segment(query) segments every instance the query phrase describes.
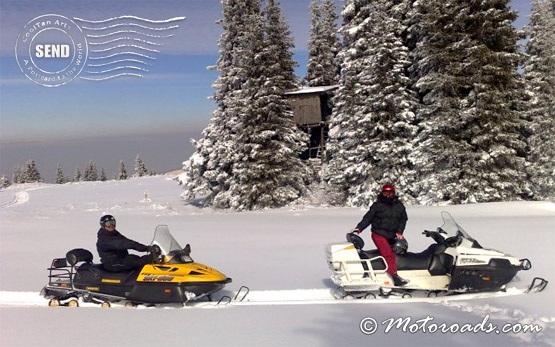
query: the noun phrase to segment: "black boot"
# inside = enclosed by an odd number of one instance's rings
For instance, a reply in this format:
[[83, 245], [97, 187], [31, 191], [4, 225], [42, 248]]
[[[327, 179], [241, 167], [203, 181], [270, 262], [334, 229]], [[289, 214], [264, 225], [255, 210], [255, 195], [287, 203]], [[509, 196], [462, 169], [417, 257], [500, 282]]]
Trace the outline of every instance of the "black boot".
[[392, 276], [393, 281], [395, 286], [400, 287], [405, 285], [409, 282], [408, 281], [400, 277], [400, 276], [396, 274]]

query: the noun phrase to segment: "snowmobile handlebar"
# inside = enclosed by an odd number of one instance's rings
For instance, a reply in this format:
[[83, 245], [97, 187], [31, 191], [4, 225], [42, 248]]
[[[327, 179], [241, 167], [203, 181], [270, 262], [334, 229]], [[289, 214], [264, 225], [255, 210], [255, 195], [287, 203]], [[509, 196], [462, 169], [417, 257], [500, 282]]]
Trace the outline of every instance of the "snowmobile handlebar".
[[446, 232], [438, 228], [439, 229], [434, 231], [426, 230], [425, 230], [421, 233], [427, 237], [431, 237], [435, 242], [439, 244], [443, 244], [445, 243], [445, 239], [441, 234]]
[[[421, 233], [427, 237], [430, 237], [434, 238], [435, 236], [439, 236], [442, 232], [437, 230], [433, 231], [427, 230], [425, 230]], [[445, 233], [444, 231], [443, 233]]]
[[156, 244], [148, 246], [148, 250], [147, 251], [152, 254], [159, 255], [162, 253], [161, 248], [157, 245]]

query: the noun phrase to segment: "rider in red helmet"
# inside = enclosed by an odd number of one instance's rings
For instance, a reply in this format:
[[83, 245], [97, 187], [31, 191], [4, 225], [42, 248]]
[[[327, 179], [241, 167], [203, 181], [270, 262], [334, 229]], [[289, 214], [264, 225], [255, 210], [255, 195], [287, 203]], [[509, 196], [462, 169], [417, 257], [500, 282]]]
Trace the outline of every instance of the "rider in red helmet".
[[354, 230], [354, 232], [360, 233], [371, 224], [372, 238], [381, 256], [383, 256], [388, 266], [387, 272], [391, 275], [395, 286], [403, 286], [409, 282], [397, 275], [396, 256], [392, 249], [391, 245], [394, 244], [396, 239], [402, 239], [404, 230], [408, 219], [405, 206], [401, 202], [396, 194], [394, 186], [390, 184], [386, 184], [382, 188], [377, 200], [371, 206], [369, 210], [363, 217]]

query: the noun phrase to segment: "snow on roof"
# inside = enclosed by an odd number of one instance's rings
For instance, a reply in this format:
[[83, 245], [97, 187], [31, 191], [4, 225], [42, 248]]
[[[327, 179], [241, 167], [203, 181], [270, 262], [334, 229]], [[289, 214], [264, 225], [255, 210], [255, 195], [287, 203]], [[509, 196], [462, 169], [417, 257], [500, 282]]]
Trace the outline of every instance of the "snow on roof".
[[306, 94], [317, 93], [321, 93], [336, 89], [340, 86], [338, 85], [333, 85], [329, 86], [325, 86], [309, 87], [304, 87], [300, 89], [293, 91], [284, 93], [286, 94], [284, 95], [291, 95]]

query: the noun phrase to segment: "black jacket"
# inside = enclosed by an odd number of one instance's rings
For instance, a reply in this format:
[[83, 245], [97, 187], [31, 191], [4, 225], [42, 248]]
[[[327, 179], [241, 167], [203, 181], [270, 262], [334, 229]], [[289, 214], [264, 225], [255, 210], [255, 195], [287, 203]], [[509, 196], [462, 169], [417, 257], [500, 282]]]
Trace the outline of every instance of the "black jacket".
[[403, 233], [408, 219], [405, 206], [400, 202], [397, 196], [391, 198], [387, 198], [380, 194], [378, 197], [377, 201], [372, 204], [369, 210], [363, 217], [356, 228], [362, 231], [370, 225], [372, 224], [371, 231], [375, 233], [383, 236], [389, 239], [395, 239], [397, 232]]
[[127, 249], [133, 249], [143, 253], [148, 250], [147, 246], [135, 241], [128, 239], [116, 230], [109, 232], [103, 228], [100, 228], [97, 235], [97, 250], [103, 264], [111, 263], [124, 258], [129, 255]]

